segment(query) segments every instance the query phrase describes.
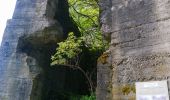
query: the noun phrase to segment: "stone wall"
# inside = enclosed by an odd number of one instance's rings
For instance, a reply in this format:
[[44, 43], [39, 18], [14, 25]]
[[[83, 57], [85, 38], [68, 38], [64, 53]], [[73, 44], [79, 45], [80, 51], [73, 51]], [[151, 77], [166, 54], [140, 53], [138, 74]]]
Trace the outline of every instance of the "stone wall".
[[[74, 31], [78, 33], [77, 29], [73, 23], [69, 16], [67, 0], [17, 0], [15, 11], [12, 19], [8, 20], [6, 28], [4, 34], [0, 50], [0, 100], [47, 100], [48, 98], [45, 99], [45, 96], [52, 91], [47, 91], [48, 86], [52, 86], [48, 88], [52, 88], [55, 83], [56, 85], [56, 89], [60, 90], [65, 88], [66, 83], [65, 83], [67, 79], [65, 77], [66, 71], [62, 69], [58, 69], [57, 71], [53, 71], [50, 67], [50, 56], [55, 52], [56, 44], [60, 41], [64, 39], [69, 31]], [[47, 80], [49, 84], [43, 83]], [[52, 100], [56, 98], [51, 96]], [[51, 79], [57, 79], [58, 77], [58, 81]], [[49, 78], [52, 81], [48, 81]], [[64, 82], [62, 84], [58, 82]], [[55, 73], [57, 74], [52, 74], [52, 72]], [[49, 76], [46, 74], [50, 74]]]
[[170, 60], [170, 45], [169, 41], [170, 37], [170, 12], [169, 7], [170, 9], [170, 4], [169, 0], [100, 0], [101, 11], [100, 15], [101, 29], [105, 38], [110, 42], [110, 49], [106, 52], [110, 52], [106, 58], [107, 59], [111, 59], [108, 63], [103, 63], [99, 60], [98, 69], [98, 81], [97, 96], [97, 100], [135, 100], [135, 82], [149, 81], [162, 80], [170, 80], [170, 68], [169, 64]]

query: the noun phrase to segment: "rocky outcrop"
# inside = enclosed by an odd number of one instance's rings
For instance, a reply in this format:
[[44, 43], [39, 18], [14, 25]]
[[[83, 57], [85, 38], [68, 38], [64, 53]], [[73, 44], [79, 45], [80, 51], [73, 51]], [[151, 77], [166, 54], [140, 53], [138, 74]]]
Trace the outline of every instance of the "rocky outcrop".
[[170, 59], [170, 45], [169, 41], [170, 35], [170, 31], [169, 27], [170, 21], [170, 12], [169, 7], [170, 3], [169, 0], [100, 0], [100, 5], [101, 11], [100, 15], [101, 29], [103, 32], [103, 34], [110, 43], [110, 47], [108, 51], [103, 55], [107, 54], [104, 59], [105, 59], [106, 63], [99, 61], [98, 68], [98, 79], [97, 96], [97, 100], [135, 100], [135, 82], [151, 81], [160, 80], [170, 80], [170, 69], [169, 65]]
[[[73, 87], [73, 84], [66, 85], [68, 80], [66, 73], [70, 73], [69, 70], [50, 68], [50, 57], [55, 51], [56, 46], [57, 42], [61, 41], [66, 37], [68, 32], [73, 31], [78, 35], [78, 29], [73, 23], [72, 19], [69, 17], [67, 0], [17, 0], [16, 6], [14, 14], [12, 19], [8, 20], [5, 32], [4, 33], [3, 39], [0, 50], [0, 100], [57, 100], [55, 96], [57, 95], [56, 90], [60, 91], [64, 88], [69, 90], [69, 86]], [[76, 83], [76, 79], [70, 80], [69, 81], [75, 81], [75, 85], [79, 86]], [[76, 72], [72, 73], [72, 77], [75, 78], [75, 73]]]

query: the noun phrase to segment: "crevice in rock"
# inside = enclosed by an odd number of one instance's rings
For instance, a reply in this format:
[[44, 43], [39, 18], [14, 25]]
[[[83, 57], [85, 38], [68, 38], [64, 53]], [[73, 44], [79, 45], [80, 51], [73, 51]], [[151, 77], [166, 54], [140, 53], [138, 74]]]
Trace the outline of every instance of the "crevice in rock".
[[[67, 0], [48, 0], [48, 3], [46, 13], [46, 17], [49, 18], [55, 19], [60, 23], [63, 28], [63, 32], [66, 37], [68, 33], [69, 32], [74, 32], [76, 36], [80, 36], [80, 32], [73, 19], [70, 17], [69, 12], [69, 6]], [[54, 12], [51, 12], [52, 11]]]

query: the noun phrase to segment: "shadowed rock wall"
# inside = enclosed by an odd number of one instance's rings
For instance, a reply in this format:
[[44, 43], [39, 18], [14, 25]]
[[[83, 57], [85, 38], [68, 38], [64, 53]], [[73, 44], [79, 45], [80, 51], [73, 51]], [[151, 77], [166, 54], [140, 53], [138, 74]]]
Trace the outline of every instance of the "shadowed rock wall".
[[[101, 10], [100, 15], [101, 29], [103, 33], [107, 40], [110, 40], [110, 47], [108, 51], [101, 56], [98, 65], [98, 79], [97, 96], [97, 100], [135, 100], [135, 82], [149, 81], [164, 80], [170, 80], [170, 41], [169, 43], [170, 35], [170, 4], [169, 0], [100, 0], [100, 6]], [[104, 58], [105, 63], [102, 62]]]
[[[60, 68], [56, 70], [57, 69], [50, 69], [50, 57], [55, 51], [56, 43], [62, 40], [66, 37], [68, 32], [73, 31], [78, 34], [78, 30], [76, 26], [72, 22], [69, 16], [67, 0], [17, 0], [15, 11], [12, 19], [8, 20], [6, 28], [4, 34], [0, 50], [0, 100], [53, 100], [58, 98], [54, 95], [57, 94], [55, 90], [59, 91], [64, 89], [69, 90], [70, 87], [74, 88], [78, 87], [78, 78], [75, 73], [76, 72], [72, 73], [72, 80], [68, 80], [66, 73], [70, 73], [71, 72]], [[69, 86], [66, 81], [72, 82]], [[75, 84], [72, 83], [75, 81]], [[49, 96], [50, 98], [46, 97]]]

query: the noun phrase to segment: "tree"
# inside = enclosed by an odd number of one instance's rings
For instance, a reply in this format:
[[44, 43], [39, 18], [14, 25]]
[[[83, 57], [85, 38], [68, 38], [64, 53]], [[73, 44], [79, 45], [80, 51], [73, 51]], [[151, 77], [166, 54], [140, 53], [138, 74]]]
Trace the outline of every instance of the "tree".
[[81, 38], [76, 38], [73, 33], [72, 31], [70, 34], [69, 32], [68, 38], [63, 42], [58, 43], [59, 47], [56, 50], [58, 51], [52, 56], [51, 60], [52, 58], [52, 62], [51, 65], [61, 65], [68, 66], [68, 67], [73, 69], [77, 69], [82, 72], [86, 79], [87, 79], [90, 89], [91, 92], [93, 92], [93, 83], [89, 76], [88, 75], [85, 71], [85, 70], [82, 69], [82, 67], [80, 67], [80, 58], [79, 58], [82, 51], [81, 45], [82, 47], [83, 45], [83, 39]]
[[100, 31], [99, 24], [99, 11], [98, 0], [68, 0], [70, 8], [69, 9], [70, 15], [76, 23], [81, 33], [81, 37], [84, 37], [85, 39], [86, 46], [87, 46], [92, 50], [104, 50], [106, 45], [103, 41], [103, 39]]
[[89, 73], [91, 72], [82, 68], [86, 68], [81, 63], [83, 52], [85, 52], [84, 48], [85, 49], [88, 49], [92, 55], [91, 56], [93, 63], [93, 64], [85, 66], [87, 67], [92, 67], [96, 68], [96, 64], [98, 56], [105, 50], [106, 44], [101, 40], [103, 40], [102, 37], [99, 27], [98, 19], [99, 17], [99, 9], [98, 5], [97, 0], [68, 0], [70, 8], [69, 6], [70, 17], [72, 17], [75, 22], [76, 23], [78, 28], [81, 33], [81, 35], [80, 37], [76, 37], [73, 32], [69, 33], [68, 37], [65, 41], [58, 43], [58, 47], [56, 48], [56, 52], [52, 57], [52, 65], [62, 65], [67, 66], [70, 68], [77, 69], [81, 71], [86, 78], [88, 82], [90, 89], [91, 93], [92, 92], [94, 91], [94, 87], [93, 82], [91, 77], [93, 73]]

